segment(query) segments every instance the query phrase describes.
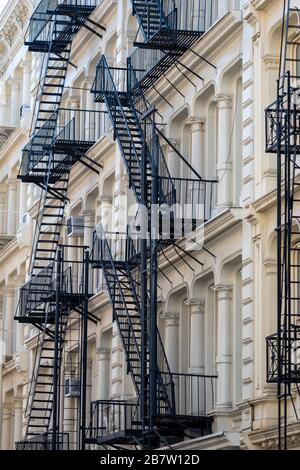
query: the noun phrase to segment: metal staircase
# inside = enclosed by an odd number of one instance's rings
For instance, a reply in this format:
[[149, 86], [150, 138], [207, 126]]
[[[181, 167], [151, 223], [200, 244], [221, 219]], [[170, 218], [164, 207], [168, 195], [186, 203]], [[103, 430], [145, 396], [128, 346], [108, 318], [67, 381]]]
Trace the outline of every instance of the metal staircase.
[[[173, 150], [185, 177], [170, 174], [161, 145], [162, 141], [172, 147], [171, 143], [156, 125], [155, 112], [144, 94], [157, 80], [167, 72], [203, 33], [206, 27], [206, 6], [199, 2], [180, 2], [170, 1], [162, 2], [154, 1], [132, 1], [134, 13], [137, 17], [145, 42], [135, 44], [138, 48], [127, 61], [127, 67], [110, 67], [103, 55], [97, 67], [93, 90], [95, 101], [105, 103], [129, 178], [129, 183], [139, 207], [146, 207], [148, 219], [141, 222], [152, 235], [148, 241], [142, 240], [136, 245], [128, 234], [107, 234], [102, 231], [95, 236], [93, 258], [94, 268], [102, 268], [113, 307], [113, 314], [118, 326], [127, 360], [127, 366], [136, 391], [136, 403], [110, 401], [93, 403], [91, 411], [90, 442], [100, 445], [139, 444], [145, 448], [154, 448], [162, 444], [176, 442], [189, 435], [204, 435], [211, 432], [211, 419], [199, 408], [194, 414], [188, 409], [180, 410], [179, 403], [183, 396], [181, 380], [175, 370], [171, 372], [157, 326], [157, 293], [158, 253], [165, 255], [164, 250], [172, 246], [181, 253], [177, 241], [193, 232], [211, 216], [213, 186], [216, 181], [203, 179], [173, 145]], [[153, 236], [154, 219], [150, 209], [156, 205], [170, 209], [170, 219], [167, 231], [163, 225], [164, 215], [160, 213], [157, 231], [158, 237]], [[193, 207], [192, 214], [182, 216], [180, 209], [186, 205]], [[117, 428], [108, 423], [119, 421]], [[205, 377], [197, 377], [193, 379], [206, 381]], [[197, 12], [191, 11], [192, 7], [202, 9]], [[200, 387], [198, 381], [198, 400]], [[191, 397], [186, 397], [187, 404]]]
[[[131, 94], [127, 90], [127, 76], [128, 70], [119, 68], [110, 68], [107, 63], [105, 56], [102, 56], [101, 60], [97, 68], [97, 76], [94, 86], [92, 90], [95, 95], [96, 102], [105, 102], [114, 130], [114, 136], [118, 142], [129, 177], [131, 187], [138, 202], [141, 202], [142, 188], [141, 173], [144, 136], [143, 131], [137, 111], [132, 100]], [[151, 155], [147, 147], [147, 174], [148, 178], [147, 199], [149, 204], [151, 199], [151, 178], [152, 174]], [[160, 164], [164, 164], [164, 158], [161, 152]], [[166, 164], [164, 169], [168, 172]]]
[[161, 7], [160, 2], [156, 1], [149, 2], [145, 1], [138, 1], [132, 0], [133, 14], [136, 15], [144, 36], [147, 41], [151, 39], [162, 28], [166, 28], [167, 24], [165, 16], [162, 8]]
[[[140, 89], [138, 99], [133, 95], [132, 90], [127, 84], [134, 81], [131, 68], [121, 68], [109, 67], [106, 59], [103, 55], [97, 67], [96, 78], [92, 89], [96, 102], [105, 102], [114, 130], [114, 136], [118, 143], [129, 178], [129, 182], [138, 203], [142, 203], [142, 190], [143, 182], [141, 178], [143, 145], [145, 144], [147, 167], [147, 208], [151, 204], [153, 165], [153, 154], [156, 152], [159, 177], [158, 204], [166, 204], [171, 207], [179, 203], [183, 205], [188, 203], [193, 205], [202, 203], [208, 207], [208, 212], [203, 214], [203, 221], [209, 218], [212, 205], [212, 191], [215, 180], [206, 180], [199, 175], [178, 150], [174, 149], [177, 158], [190, 176], [189, 178], [181, 178], [171, 175], [161, 147], [161, 141], [172, 146], [170, 142], [157, 127], [155, 123], [148, 121], [146, 129], [142, 127], [141, 119], [151, 108]], [[196, 191], [198, 196], [202, 193], [202, 199], [195, 197]]]
[[[30, 141], [23, 150], [22, 161], [18, 177], [24, 182], [37, 184], [41, 190], [29, 274], [29, 281], [21, 290], [16, 319], [21, 322], [33, 324], [39, 331], [36, 357], [26, 411], [27, 425], [25, 440], [16, 447], [20, 449], [63, 450], [68, 444], [68, 436], [60, 430], [60, 388], [62, 357], [64, 349], [66, 332], [71, 328], [68, 321], [71, 312], [76, 312], [81, 330], [79, 341], [87, 342], [87, 320], [97, 321], [88, 313], [87, 302], [91, 294], [89, 290], [87, 262], [83, 255], [81, 261], [69, 260], [66, 271], [60, 267], [65, 265], [66, 258], [58, 259], [61, 255], [59, 247], [71, 169], [75, 163], [81, 162], [94, 172], [99, 173], [99, 164], [91, 160], [86, 153], [100, 137], [89, 123], [85, 132], [77, 131], [79, 118], [93, 121], [96, 116], [91, 116], [92, 111], [80, 110], [80, 115], [74, 111], [62, 109], [61, 105], [70, 58], [72, 42], [77, 33], [83, 26], [100, 37], [104, 28], [93, 21], [90, 16], [99, 4], [99, 0], [41, 0], [31, 18], [25, 43], [31, 51], [45, 54], [41, 65]], [[82, 370], [78, 371], [81, 381], [80, 402], [82, 406], [78, 431], [81, 449], [85, 446], [84, 438], [86, 395], [84, 390], [86, 378], [86, 346], [83, 344], [80, 361]], [[78, 351], [82, 347], [78, 344]]]
[[281, 53], [279, 78], [277, 82], [277, 100], [266, 109], [266, 152], [277, 154], [277, 296], [277, 332], [267, 338], [267, 382], [272, 383], [277, 383], [278, 407], [278, 438], [279, 448], [287, 449], [289, 444], [289, 431], [288, 424], [289, 418], [293, 412], [298, 420], [294, 399], [294, 391], [299, 390], [300, 376], [300, 331], [298, 322], [300, 301], [300, 235], [299, 228], [300, 214], [299, 177], [300, 163], [299, 159], [300, 151], [299, 101], [300, 89], [300, 64], [299, 45], [300, 9], [292, 5], [294, 2], [287, 0], [284, 5]]
[[[131, 68], [135, 73], [137, 80], [132, 86], [132, 94], [138, 96], [140, 89], [143, 93], [152, 88], [159, 94], [155, 87], [156, 81], [162, 77], [166, 77], [166, 73], [172, 66], [176, 67], [179, 74], [186, 78], [186, 72], [201, 79], [196, 72], [180, 60], [181, 56], [188, 50], [192, 51], [192, 54], [214, 67], [209, 61], [193, 50], [192, 46], [205, 32], [211, 26], [215, 19], [213, 11], [214, 7], [213, 0], [187, 0], [183, 2], [172, 0], [161, 1], [157, 0], [131, 0], [133, 7], [133, 13], [136, 17], [139, 24], [139, 30], [142, 34], [143, 41], [134, 41], [136, 48], [128, 59]], [[166, 79], [173, 88], [179, 92], [172, 82]], [[138, 90], [134, 89], [138, 81]]]
[[[38, 85], [32, 131], [32, 137], [29, 143], [24, 148], [20, 176], [21, 181], [39, 183], [46, 180], [48, 171], [51, 170], [50, 182], [56, 182], [64, 173], [63, 160], [62, 156], [52, 160], [52, 168], [49, 164], [49, 156], [56, 134], [59, 114], [70, 58], [72, 42], [78, 31], [84, 26], [91, 30], [87, 23], [91, 21], [94, 28], [93, 33], [101, 37], [99, 30], [105, 30], [102, 26], [98, 25], [88, 17], [94, 11], [98, 4], [98, 0], [79, 0], [74, 3], [72, 0], [42, 0], [31, 17], [26, 43], [31, 51], [40, 52], [44, 54]], [[80, 160], [84, 153], [77, 152], [75, 162]], [[66, 171], [69, 171], [68, 164]]]
[[[108, 290], [113, 306], [113, 315], [118, 327], [126, 355], [128, 370], [132, 378], [139, 402], [142, 393], [141, 384], [142, 345], [141, 343], [143, 331], [142, 322], [141, 299], [142, 295], [139, 247], [130, 237], [128, 233], [120, 234], [108, 234], [104, 232], [103, 228], [99, 227], [100, 232], [94, 241], [94, 248], [93, 259], [100, 261], [99, 267], [103, 269]], [[159, 396], [158, 401], [159, 414], [167, 415], [175, 412], [174, 397], [166, 386], [172, 381], [172, 377], [168, 362], [160, 336], [158, 334], [158, 343], [160, 364], [165, 374], [163, 377], [158, 370], [157, 384]], [[146, 393], [145, 400], [149, 401], [149, 383], [146, 383]], [[149, 349], [146, 353], [147, 370], [149, 374]], [[149, 291], [147, 291], [148, 305], [150, 304]]]
[[[55, 328], [53, 322], [53, 316], [55, 309], [55, 302], [47, 304], [47, 318], [45, 322], [48, 324], [47, 330], [45, 329], [39, 333], [35, 359], [28, 397], [27, 398], [27, 404], [25, 414], [25, 418], [27, 418], [26, 439], [30, 441], [32, 446], [35, 441], [38, 445], [40, 436], [50, 434], [53, 408], [54, 382], [55, 340]], [[69, 309], [65, 309], [59, 321], [59, 344], [58, 353], [56, 359], [59, 366], [56, 370], [57, 380], [59, 380], [65, 334], [68, 321]]]
[[[149, 343], [150, 318], [144, 314], [142, 306], [143, 289], [141, 265], [141, 241], [131, 238], [129, 231], [125, 233], [107, 233], [100, 225], [94, 235], [93, 268], [102, 269], [113, 308], [113, 318], [117, 324], [126, 357], [127, 371], [131, 376], [137, 397], [132, 401], [119, 402], [115, 400], [94, 402], [91, 407], [91, 423], [87, 442], [104, 446], [131, 445], [137, 443], [145, 448], [154, 448], [162, 444], [177, 442], [184, 438], [205, 435], [211, 432], [212, 418], [207, 417], [197, 402], [195, 408], [196, 412], [192, 413], [191, 399], [193, 394], [192, 387], [200, 394], [202, 390], [207, 390], [199, 380], [213, 380], [217, 377], [190, 377], [191, 382], [196, 379], [198, 384], [182, 383], [178, 374], [171, 372], [159, 331], [157, 331], [157, 344], [156, 397], [156, 406], [154, 422], [154, 432], [148, 432], [151, 413], [149, 406], [151, 399], [150, 383], [151, 379], [151, 367]], [[147, 289], [146, 293], [147, 311], [151, 310], [151, 292]], [[180, 408], [179, 403], [182, 398], [185, 404], [184, 413]], [[150, 262], [150, 246], [147, 250], [147, 258]], [[115, 425], [111, 427], [109, 423], [115, 421]], [[144, 360], [147, 366], [143, 372]], [[145, 409], [141, 410], [143, 402]]]
[[19, 314], [20, 321], [42, 321], [45, 317], [45, 301], [51, 289], [52, 270], [60, 237], [71, 169], [76, 162], [80, 161], [98, 174], [99, 164], [92, 163], [85, 153], [95, 142], [95, 140], [83, 141], [82, 136], [73, 136], [74, 132], [70, 133], [74, 119], [66, 123], [62, 130], [58, 126], [61, 110], [61, 104], [68, 67], [70, 59], [72, 40], [82, 26], [87, 26], [86, 22], [92, 22], [94, 26], [96, 35], [100, 35], [98, 30], [103, 28], [89, 19], [89, 15], [94, 11], [98, 3], [96, 0], [83, 1], [59, 0], [42, 0], [37, 7], [31, 18], [26, 43], [32, 51], [44, 53], [44, 58], [40, 73], [33, 124], [33, 130], [31, 140], [24, 148], [19, 177], [23, 182], [35, 183], [42, 189], [31, 260], [29, 283], [21, 291], [21, 298]]
[[31, 256], [30, 273], [31, 274], [29, 282], [21, 289], [18, 316], [18, 321], [25, 322], [44, 323], [46, 318], [46, 313], [47, 301], [54, 295], [52, 281], [54, 264], [56, 257], [57, 249], [60, 239], [63, 222], [65, 206], [67, 201], [67, 193], [70, 173], [65, 173], [64, 177], [60, 179], [59, 183], [51, 187], [47, 181], [39, 202], [39, 208]]
[[[18, 321], [29, 322], [37, 328], [39, 332], [35, 349], [35, 355], [25, 414], [27, 425], [24, 440], [18, 444], [17, 448], [21, 450], [67, 450], [69, 444], [75, 444], [61, 426], [61, 397], [64, 392], [63, 375], [63, 366], [67, 364], [63, 359], [67, 340], [71, 351], [75, 348], [78, 355], [77, 367], [76, 371], [68, 372], [80, 377], [79, 390], [79, 398], [82, 409], [86, 408], [84, 377], [86, 373], [86, 358], [87, 324], [88, 320], [96, 323], [98, 319], [88, 312], [87, 304], [89, 299], [93, 294], [93, 278], [89, 270], [89, 263], [88, 254], [85, 246], [77, 247], [81, 254], [75, 261], [68, 256], [69, 249], [74, 247], [67, 245], [58, 245], [56, 257], [51, 266], [47, 266], [44, 270], [47, 274], [47, 290], [42, 297], [40, 288], [38, 292], [38, 299], [28, 298], [27, 290], [20, 297], [20, 303], [25, 302], [27, 306], [32, 304], [29, 319], [20, 317]], [[85, 446], [84, 434], [86, 425], [82, 420], [82, 410], [74, 424], [74, 433], [77, 433], [77, 445]], [[31, 295], [33, 287], [29, 283]], [[23, 311], [21, 306], [18, 311]]]
[[[156, 339], [155, 354], [157, 358], [155, 378], [151, 376], [151, 359], [150, 332], [151, 328], [149, 312], [154, 309], [153, 292], [142, 278], [146, 271], [149, 273], [153, 262], [153, 249], [152, 242], [139, 240], [136, 244], [128, 234], [106, 233], [99, 227], [100, 233], [95, 235], [93, 257], [93, 266], [103, 270], [113, 308], [113, 314], [118, 326], [127, 360], [127, 366], [136, 391], [137, 398], [135, 412], [132, 403], [129, 411], [135, 415], [124, 436], [114, 433], [110, 436], [105, 433], [91, 442], [102, 444], [109, 442], [132, 442], [133, 438], [138, 439], [142, 446], [149, 447], [157, 445], [165, 439], [169, 442], [182, 439], [186, 428], [198, 426], [198, 434], [210, 432], [211, 420], [198, 415], [190, 418], [187, 426], [187, 417], [178, 415], [176, 409], [175, 384], [168, 363], [162, 342], [158, 330], [155, 334]], [[176, 150], [176, 156], [190, 177], [184, 178], [177, 177], [170, 174], [161, 146], [160, 141], [165, 140], [168, 145], [172, 145], [157, 127], [149, 104], [140, 89], [129, 62], [127, 68], [109, 67], [103, 55], [97, 68], [95, 83], [92, 90], [96, 101], [105, 103], [114, 129], [114, 136], [118, 143], [129, 178], [129, 183], [138, 204], [146, 207], [149, 218], [141, 223], [149, 227], [155, 223], [151, 218], [151, 204], [156, 203], [172, 209], [169, 229], [165, 232], [159, 224], [159, 238], [157, 242], [157, 253], [175, 244], [180, 239], [195, 229], [210, 217], [212, 202], [212, 192], [215, 181], [206, 181], [195, 171], [184, 157]], [[204, 208], [201, 219], [193, 213], [186, 228], [176, 204], [189, 204], [194, 207], [201, 203]], [[155, 395], [155, 410], [150, 410], [151, 396]], [[121, 404], [111, 404], [108, 409], [121, 408]], [[139, 89], [139, 94], [133, 94], [130, 84], [134, 84], [135, 91]], [[152, 433], [145, 434], [145, 430], [151, 427], [152, 420]], [[180, 227], [179, 234], [176, 230], [176, 226]], [[151, 381], [155, 391], [151, 390]], [[156, 430], [153, 435], [153, 425]], [[97, 404], [95, 409], [99, 411]]]
[[206, 10], [206, 2], [199, 0], [188, 0], [184, 3], [174, 0], [166, 0], [162, 1], [158, 0], [131, 0], [133, 8], [133, 12], [136, 16], [142, 31], [145, 39], [145, 43], [144, 47], [165, 50], [176, 50], [180, 49], [184, 52], [202, 35], [205, 30]]

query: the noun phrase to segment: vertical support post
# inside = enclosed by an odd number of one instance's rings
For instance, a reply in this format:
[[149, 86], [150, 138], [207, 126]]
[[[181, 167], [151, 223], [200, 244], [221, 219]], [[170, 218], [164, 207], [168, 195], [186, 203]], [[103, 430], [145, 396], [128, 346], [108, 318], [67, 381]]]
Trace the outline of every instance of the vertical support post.
[[88, 347], [87, 343], [88, 333], [88, 310], [89, 276], [89, 252], [87, 249], [84, 254], [84, 295], [82, 317], [82, 322], [81, 349], [82, 353], [81, 358], [81, 420], [81, 450], [85, 450], [86, 424], [86, 399], [87, 395], [86, 391], [87, 385], [87, 365]]
[[[159, 228], [157, 225], [156, 220], [151, 226], [150, 236], [151, 248], [151, 270], [150, 293], [151, 298], [150, 313], [150, 342], [149, 346], [150, 356], [150, 430], [153, 430], [155, 423], [155, 419], [157, 412], [157, 331], [157, 283], [158, 261], [158, 246]], [[155, 139], [155, 110], [152, 110], [152, 125], [153, 125], [151, 138], [153, 139], [152, 162], [152, 184], [151, 217], [152, 218], [153, 210], [158, 210], [158, 205], [159, 201], [158, 194], [159, 190], [158, 179], [158, 156], [157, 147]]]
[[282, 305], [281, 264], [281, 247], [282, 243], [281, 222], [281, 207], [282, 203], [281, 198], [281, 144], [280, 146], [281, 138], [281, 117], [279, 107], [279, 92], [280, 84], [278, 79], [277, 82], [277, 114], [276, 118], [277, 122], [277, 357], [278, 363], [277, 386], [278, 408], [278, 449], [281, 450], [281, 371], [282, 367], [280, 353], [281, 355], [281, 315]]
[[286, 144], [285, 173], [286, 177], [285, 200], [286, 207], [285, 211], [286, 217], [286, 225], [285, 227], [287, 240], [286, 243], [286, 281], [286, 303], [285, 322], [284, 326], [285, 332], [284, 346], [285, 354], [285, 372], [287, 375], [287, 380], [285, 380], [284, 413], [284, 450], [287, 450], [287, 428], [288, 424], [287, 420], [288, 410], [288, 401], [291, 391], [290, 375], [291, 363], [291, 282], [291, 249], [292, 225], [293, 221], [292, 216], [293, 207], [291, 187], [291, 162], [291, 153], [290, 144], [291, 128], [291, 94], [290, 73], [288, 70], [287, 75], [287, 120], [285, 124], [286, 126]]
[[51, 450], [57, 450], [58, 434], [59, 430], [58, 428], [59, 424], [58, 420], [59, 414], [59, 377], [58, 377], [60, 369], [60, 346], [59, 342], [61, 314], [60, 292], [61, 280], [61, 248], [59, 248], [57, 254], [57, 259], [56, 266], [57, 264], [56, 289], [56, 295], [55, 318], [55, 335], [54, 342], [55, 340], [54, 348], [53, 387], [53, 422], [52, 441]]
[[[141, 401], [140, 405], [141, 409], [141, 418], [143, 430], [144, 432], [146, 429], [148, 415], [147, 417], [147, 404], [149, 389], [149, 382], [147, 374], [148, 342], [148, 330], [147, 326], [148, 314], [147, 277], [147, 239], [144, 232], [141, 231], [141, 295], [142, 293], [141, 302], [141, 323], [142, 327], [141, 344]], [[143, 205], [142, 218], [147, 214], [147, 221], [142, 219], [142, 222], [144, 224], [148, 227], [149, 221], [149, 213], [143, 209], [147, 208], [147, 146], [146, 142], [147, 128], [147, 121], [145, 117], [144, 122], [144, 132], [142, 158], [142, 172], [141, 176], [142, 180], [141, 191], [142, 207]], [[146, 235], [150, 228], [146, 231]]]

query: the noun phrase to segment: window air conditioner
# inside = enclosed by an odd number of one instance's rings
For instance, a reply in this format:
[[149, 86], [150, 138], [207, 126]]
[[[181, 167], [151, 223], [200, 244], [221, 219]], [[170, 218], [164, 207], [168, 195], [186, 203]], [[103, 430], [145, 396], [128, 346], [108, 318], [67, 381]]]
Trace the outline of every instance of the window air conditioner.
[[65, 388], [64, 386], [65, 392], [65, 397], [76, 398], [80, 396], [80, 382], [78, 378], [66, 378], [65, 381]]
[[67, 221], [67, 233], [68, 237], [73, 236], [83, 236], [84, 232], [84, 218], [82, 217], [77, 217], [71, 216]]

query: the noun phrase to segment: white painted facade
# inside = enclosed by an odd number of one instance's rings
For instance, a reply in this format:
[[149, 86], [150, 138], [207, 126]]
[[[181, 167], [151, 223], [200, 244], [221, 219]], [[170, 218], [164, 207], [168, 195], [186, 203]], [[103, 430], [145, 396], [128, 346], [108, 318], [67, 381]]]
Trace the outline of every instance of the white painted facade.
[[[182, 373], [218, 374], [215, 388], [216, 400], [209, 413], [214, 417], [213, 435], [175, 445], [187, 449], [250, 448], [248, 449], [276, 448], [276, 388], [266, 384], [265, 337], [276, 330], [276, 256], [274, 231], [276, 211], [275, 186], [276, 171], [274, 157], [264, 152], [264, 108], [274, 100], [278, 73], [282, 0], [220, 0], [215, 3], [215, 20], [207, 32], [192, 48], [211, 62], [213, 67], [189, 51], [180, 60], [204, 79], [201, 80], [188, 71], [184, 77], [175, 66], [155, 86], [169, 104], [153, 88], [146, 96], [164, 117], [166, 136], [205, 178], [218, 178], [212, 218], [205, 225], [205, 246], [213, 255], [201, 249], [194, 254], [202, 265], [189, 259], [190, 268], [170, 250], [169, 254], [178, 269], [172, 269], [163, 257], [159, 263], [169, 279], [159, 275], [159, 326], [171, 368]], [[38, 208], [39, 190], [32, 185], [20, 184], [17, 178], [22, 149], [28, 140], [40, 62], [38, 54], [28, 53], [23, 41], [32, 7], [30, 0], [10, 0], [0, 19], [0, 132], [8, 132], [0, 152], [0, 302], [2, 339], [4, 345], [1, 381], [1, 449], [11, 449], [21, 439], [25, 428], [24, 412], [34, 357], [36, 330], [13, 321], [18, 299], [18, 290], [25, 282], [28, 268], [35, 220]], [[91, 246], [93, 228], [98, 220], [115, 232], [121, 228], [120, 212], [134, 202], [118, 146], [114, 143], [109, 121], [103, 124], [105, 131], [89, 155], [104, 167], [98, 177], [79, 164], [72, 170], [66, 221], [70, 216], [84, 216], [84, 236], [67, 238], [66, 229], [61, 240]], [[83, 28], [73, 42], [71, 61], [77, 65], [69, 68], [63, 101], [65, 107], [91, 109], [97, 108], [90, 91], [99, 59], [104, 53], [110, 65], [123, 66], [132, 50], [137, 28], [129, 0], [102, 0], [93, 17], [107, 28], [102, 40]], [[111, 306], [99, 276], [96, 295], [90, 300], [90, 309], [99, 319], [98, 325], [89, 329], [89, 396], [90, 400], [132, 398], [133, 389], [126, 367], [116, 325], [112, 323]], [[291, 413], [291, 444], [297, 446], [300, 430]], [[66, 407], [65, 430], [72, 432], [71, 420]], [[172, 165], [172, 148], [165, 148], [166, 160]], [[183, 95], [178, 93], [168, 82], [174, 83]]]

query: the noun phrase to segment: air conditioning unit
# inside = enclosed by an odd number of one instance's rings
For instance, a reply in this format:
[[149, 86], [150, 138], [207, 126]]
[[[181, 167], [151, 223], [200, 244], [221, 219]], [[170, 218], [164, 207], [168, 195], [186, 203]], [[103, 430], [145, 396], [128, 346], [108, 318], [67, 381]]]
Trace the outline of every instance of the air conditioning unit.
[[67, 234], [69, 237], [72, 236], [83, 236], [84, 232], [84, 219], [85, 218], [81, 217], [71, 216], [67, 221]]
[[65, 381], [64, 389], [65, 391], [65, 397], [76, 398], [80, 397], [80, 382], [78, 378], [66, 378]]

